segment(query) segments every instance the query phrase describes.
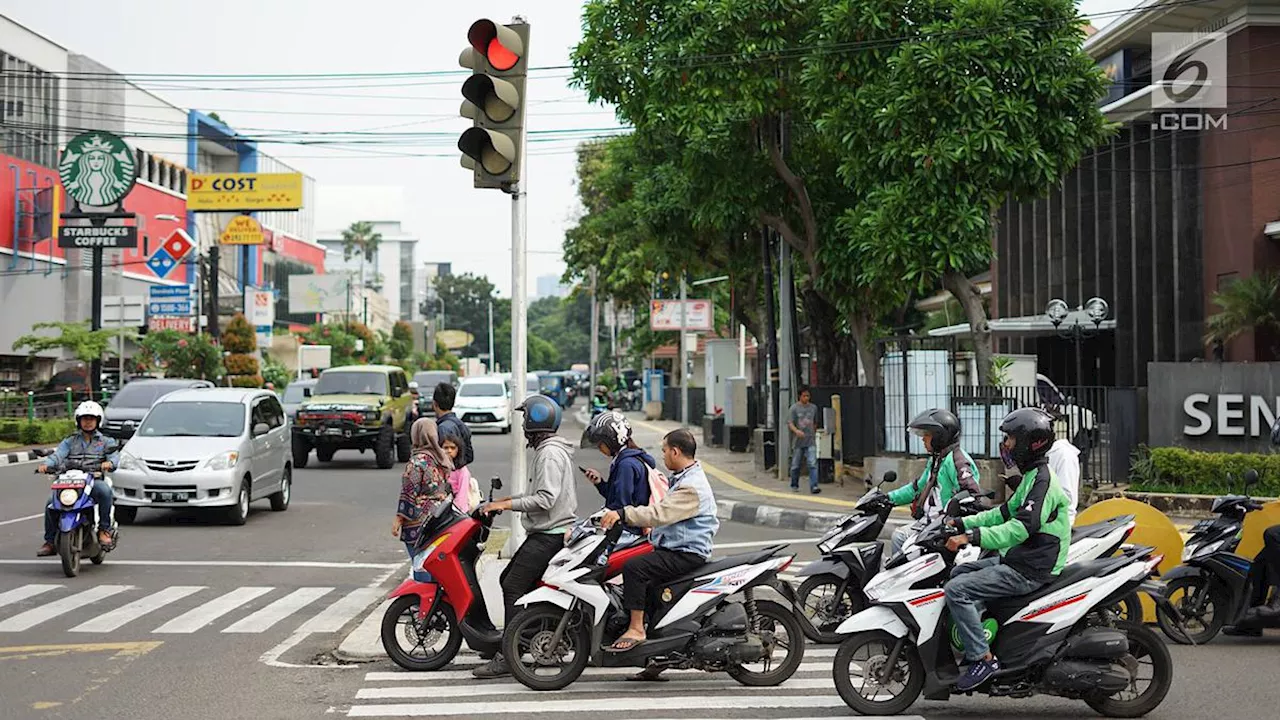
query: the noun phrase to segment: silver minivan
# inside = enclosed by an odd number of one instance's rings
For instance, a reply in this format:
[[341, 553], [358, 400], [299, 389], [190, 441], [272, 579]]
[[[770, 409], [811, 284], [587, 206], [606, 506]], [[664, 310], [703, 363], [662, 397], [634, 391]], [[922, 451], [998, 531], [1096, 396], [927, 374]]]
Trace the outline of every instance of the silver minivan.
[[132, 524], [139, 508], [218, 508], [230, 524], [244, 525], [251, 502], [266, 498], [274, 511], [288, 510], [291, 493], [292, 440], [288, 419], [275, 392], [257, 389], [210, 388], [175, 391], [157, 401], [121, 452], [119, 468], [112, 474], [116, 520], [122, 524]]

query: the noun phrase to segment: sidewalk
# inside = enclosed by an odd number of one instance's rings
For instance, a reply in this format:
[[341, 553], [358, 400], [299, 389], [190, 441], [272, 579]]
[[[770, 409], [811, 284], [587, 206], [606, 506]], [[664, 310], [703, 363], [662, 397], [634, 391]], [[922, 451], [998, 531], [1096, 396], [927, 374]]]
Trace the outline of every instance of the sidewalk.
[[53, 452], [55, 448], [41, 445], [33, 446], [19, 447], [0, 450], [0, 466], [23, 463], [33, 461], [45, 457]]

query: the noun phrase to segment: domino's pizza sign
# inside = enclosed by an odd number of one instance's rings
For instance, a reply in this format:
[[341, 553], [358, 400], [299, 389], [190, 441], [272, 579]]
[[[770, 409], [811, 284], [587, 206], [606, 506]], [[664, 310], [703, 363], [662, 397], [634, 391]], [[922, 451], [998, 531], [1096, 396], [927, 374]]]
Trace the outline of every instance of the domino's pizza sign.
[[160, 245], [145, 262], [148, 268], [159, 278], [167, 278], [170, 272], [177, 267], [194, 246], [194, 243], [184, 230], [179, 228], [174, 231], [165, 242]]

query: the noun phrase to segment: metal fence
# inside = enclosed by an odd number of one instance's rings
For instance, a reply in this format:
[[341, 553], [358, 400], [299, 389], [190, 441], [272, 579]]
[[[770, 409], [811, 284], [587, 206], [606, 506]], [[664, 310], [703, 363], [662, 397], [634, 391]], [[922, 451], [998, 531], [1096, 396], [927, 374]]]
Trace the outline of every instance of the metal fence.
[[52, 419], [57, 418], [70, 418], [73, 414], [76, 405], [90, 399], [102, 402], [110, 399], [110, 394], [99, 391], [90, 392], [82, 388], [53, 392], [37, 393], [33, 391], [0, 391], [0, 418]]

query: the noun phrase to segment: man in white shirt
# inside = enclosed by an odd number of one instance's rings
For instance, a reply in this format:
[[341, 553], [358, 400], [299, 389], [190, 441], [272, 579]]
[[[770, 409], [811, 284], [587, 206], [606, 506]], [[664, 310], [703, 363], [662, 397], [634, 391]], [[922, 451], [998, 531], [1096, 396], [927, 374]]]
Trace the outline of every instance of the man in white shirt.
[[1046, 455], [1052, 472], [1057, 479], [1060, 486], [1069, 498], [1069, 521], [1073, 525], [1077, 513], [1080, 477], [1080, 470], [1079, 449], [1069, 441], [1062, 439], [1057, 439]]

